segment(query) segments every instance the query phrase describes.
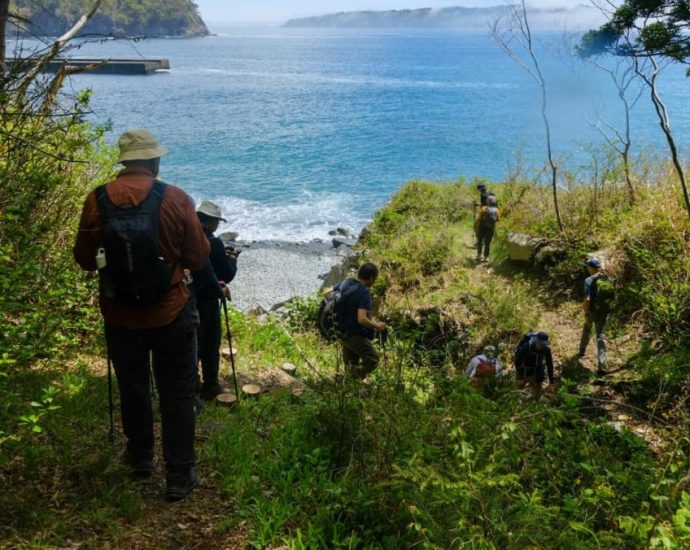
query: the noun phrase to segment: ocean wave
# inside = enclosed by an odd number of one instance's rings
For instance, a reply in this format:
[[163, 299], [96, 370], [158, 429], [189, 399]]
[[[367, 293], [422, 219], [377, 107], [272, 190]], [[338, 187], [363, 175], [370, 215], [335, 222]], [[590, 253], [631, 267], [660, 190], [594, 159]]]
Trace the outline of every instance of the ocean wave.
[[220, 207], [228, 223], [221, 223], [217, 234], [230, 231], [240, 234], [239, 239], [244, 241], [275, 240], [294, 242], [305, 242], [317, 239], [329, 239], [328, 232], [342, 226], [356, 234], [370, 221], [357, 212], [363, 211], [351, 196], [340, 194], [330, 194], [316, 197], [307, 196], [298, 202], [280, 205], [270, 205], [233, 197], [193, 197], [198, 205], [204, 199], [209, 199]]

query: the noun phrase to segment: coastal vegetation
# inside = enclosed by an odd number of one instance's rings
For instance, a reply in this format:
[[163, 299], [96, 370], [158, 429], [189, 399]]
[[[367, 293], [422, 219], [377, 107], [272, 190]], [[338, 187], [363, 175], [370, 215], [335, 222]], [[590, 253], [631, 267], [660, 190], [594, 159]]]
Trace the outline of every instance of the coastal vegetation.
[[[103, 0], [98, 11], [81, 32], [85, 35], [92, 35], [123, 37], [176, 37], [207, 36], [209, 32], [198, 11], [198, 7], [190, 0], [125, 0]], [[32, 36], [60, 36], [87, 11], [92, 3], [81, 0], [49, 0], [38, 3], [30, 0], [13, 0], [10, 4], [10, 21], [20, 34]], [[14, 31], [10, 27], [9, 34]]]
[[[470, 29], [485, 30], [493, 21], [510, 13], [512, 7], [498, 3], [494, 6], [482, 7], [470, 7], [458, 6], [438, 8], [407, 9], [379, 11], [357, 11], [336, 13], [319, 16], [292, 19], [285, 23], [285, 27], [346, 28], [367, 28]], [[529, 11], [534, 29], [556, 29], [562, 26], [563, 22], [567, 19], [570, 26], [574, 25], [591, 25], [601, 19], [596, 9], [586, 5], [580, 5], [573, 7], [530, 7]]]
[[[152, 486], [124, 480], [116, 445], [102, 445], [106, 434], [104, 361], [100, 357], [95, 316], [82, 317], [85, 351], [74, 351], [65, 340], [47, 356], [5, 355], [4, 395], [14, 395], [4, 410], [3, 425], [18, 437], [4, 442], [2, 475], [24, 480], [0, 497], [8, 519], [2, 535], [10, 544], [61, 545], [77, 540], [90, 544], [180, 541], [189, 544], [202, 533], [209, 545], [222, 540], [255, 547], [457, 546], [463, 543], [491, 547], [684, 547], [689, 541], [690, 498], [685, 488], [688, 446], [684, 401], [687, 384], [687, 252], [681, 204], [660, 170], [634, 206], [627, 206], [625, 184], [613, 178], [600, 190], [582, 186], [563, 196], [564, 233], [554, 242], [558, 263], [522, 267], [506, 260], [505, 237], [511, 230], [553, 236], [556, 221], [548, 206], [548, 192], [520, 178], [495, 186], [505, 213], [497, 255], [488, 267], [474, 267], [471, 235], [473, 183], [410, 182], [374, 218], [360, 242], [360, 255], [381, 265], [383, 277], [374, 290], [382, 302], [379, 312], [394, 327], [384, 361], [368, 386], [336, 382], [335, 373], [342, 369], [336, 346], [321, 341], [313, 326], [317, 300], [296, 301], [287, 317], [262, 320], [231, 313], [240, 371], [254, 377], [265, 367], [292, 361], [309, 389], [301, 398], [281, 389], [231, 410], [206, 406], [199, 420], [200, 469], [207, 485], [182, 506], [182, 531], [150, 517], [158, 499]], [[482, 395], [461, 374], [468, 359], [486, 343], [504, 343], [506, 357], [523, 331], [540, 328], [551, 332], [563, 381], [557, 393], [537, 401], [505, 381]], [[614, 375], [603, 383], [575, 357], [582, 264], [587, 252], [607, 246], [622, 290], [615, 331]], [[87, 309], [89, 287], [62, 282]], [[584, 238], [578, 228], [585, 219], [589, 230]], [[55, 307], [47, 316], [63, 314], [65, 307]], [[37, 433], [23, 419], [34, 416]]]
[[[149, 484], [129, 479], [118, 457], [124, 440], [107, 441], [107, 379], [94, 279], [79, 273], [70, 256], [80, 205], [88, 189], [112, 176], [113, 156], [103, 140], [104, 129], [87, 124], [89, 92], [70, 97], [58, 95], [63, 73], [44, 80], [29, 71], [4, 75], [0, 93], [0, 341], [0, 512], [0, 545], [11, 547], [274, 547], [574, 548], [681, 548], [690, 546], [687, 391], [690, 372], [690, 235], [682, 197], [672, 165], [639, 157], [628, 167], [612, 149], [595, 150], [591, 166], [574, 171], [560, 170], [560, 223], [551, 205], [551, 190], [538, 184], [539, 175], [515, 170], [500, 182], [485, 182], [497, 193], [502, 212], [495, 253], [489, 264], [475, 265], [472, 231], [476, 181], [435, 182], [413, 181], [403, 186], [363, 232], [357, 249], [360, 260], [377, 262], [383, 274], [374, 289], [380, 315], [392, 326], [381, 364], [368, 385], [341, 380], [342, 363], [337, 346], [323, 341], [315, 330], [316, 298], [295, 300], [286, 315], [258, 318], [231, 311], [239, 370], [250, 378], [290, 361], [307, 388], [302, 396], [280, 388], [230, 409], [206, 406], [198, 422], [199, 471], [204, 484], [180, 505], [161, 505], [157, 491], [160, 471]], [[552, 336], [560, 377], [559, 389], [536, 398], [501, 379], [481, 393], [462, 374], [467, 361], [487, 344], [498, 345], [507, 363], [522, 332], [546, 329]], [[612, 374], [596, 379], [590, 362], [577, 358], [584, 260], [593, 253], [606, 258], [607, 270], [616, 278], [619, 298], [612, 330]], [[549, 242], [536, 262], [517, 264], [507, 258], [508, 235], [517, 232], [545, 238]]]

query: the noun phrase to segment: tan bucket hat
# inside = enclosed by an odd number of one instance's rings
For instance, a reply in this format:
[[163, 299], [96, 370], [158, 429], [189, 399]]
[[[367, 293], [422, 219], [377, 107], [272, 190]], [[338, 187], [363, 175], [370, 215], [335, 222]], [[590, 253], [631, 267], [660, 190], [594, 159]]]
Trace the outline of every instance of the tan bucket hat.
[[222, 212], [220, 208], [215, 204], [209, 201], [204, 200], [201, 204], [197, 210], [197, 213], [201, 213], [211, 218], [217, 219], [225, 223], [227, 223], [226, 219], [222, 217]]
[[118, 144], [120, 152], [118, 162], [155, 159], [167, 154], [168, 150], [164, 147], [160, 145], [154, 135], [146, 129], [134, 129], [124, 133], [119, 139]]

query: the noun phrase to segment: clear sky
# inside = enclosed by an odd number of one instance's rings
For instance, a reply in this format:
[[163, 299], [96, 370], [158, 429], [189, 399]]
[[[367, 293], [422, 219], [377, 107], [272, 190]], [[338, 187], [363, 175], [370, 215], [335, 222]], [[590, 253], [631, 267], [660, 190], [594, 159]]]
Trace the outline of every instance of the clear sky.
[[271, 24], [282, 23], [293, 17], [325, 14], [342, 11], [399, 9], [429, 7], [438, 7], [464, 5], [479, 6], [487, 6], [505, 3], [505, 0], [457, 0], [453, 1], [433, 0], [251, 0], [247, 1], [227, 0], [196, 0], [202, 15], [206, 21], [212, 23], [216, 22], [246, 24]]

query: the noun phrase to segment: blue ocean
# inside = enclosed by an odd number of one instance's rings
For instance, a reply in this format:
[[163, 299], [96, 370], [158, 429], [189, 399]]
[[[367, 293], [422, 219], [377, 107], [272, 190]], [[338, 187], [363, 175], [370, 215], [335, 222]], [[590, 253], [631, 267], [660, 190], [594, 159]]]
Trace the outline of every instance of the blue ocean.
[[[243, 239], [281, 239], [297, 241], [323, 237], [337, 225], [359, 230], [400, 185], [411, 179], [426, 178], [443, 181], [479, 177], [499, 180], [517, 167], [535, 174], [545, 160], [544, 135], [535, 82], [509, 59], [484, 32], [258, 29], [216, 29], [217, 36], [199, 39], [87, 44], [74, 54], [82, 56], [170, 58], [172, 70], [144, 77], [95, 75], [74, 76], [70, 87], [93, 89], [93, 121], [112, 124], [111, 141], [129, 127], [147, 127], [171, 150], [162, 165], [161, 177], [182, 187], [198, 200], [209, 199], [219, 202], [230, 222], [223, 229], [237, 231]], [[622, 111], [608, 76], [569, 60], [561, 33], [540, 33], [537, 38], [548, 81], [555, 150], [559, 159], [574, 171], [591, 163], [591, 148], [603, 140], [593, 125], [602, 117], [615, 126], [622, 125]], [[690, 113], [686, 106], [690, 86], [683, 66], [666, 67], [660, 86], [671, 113], [673, 128], [685, 156], [690, 144]], [[633, 149], [663, 152], [664, 141], [646, 92], [634, 109]]]

